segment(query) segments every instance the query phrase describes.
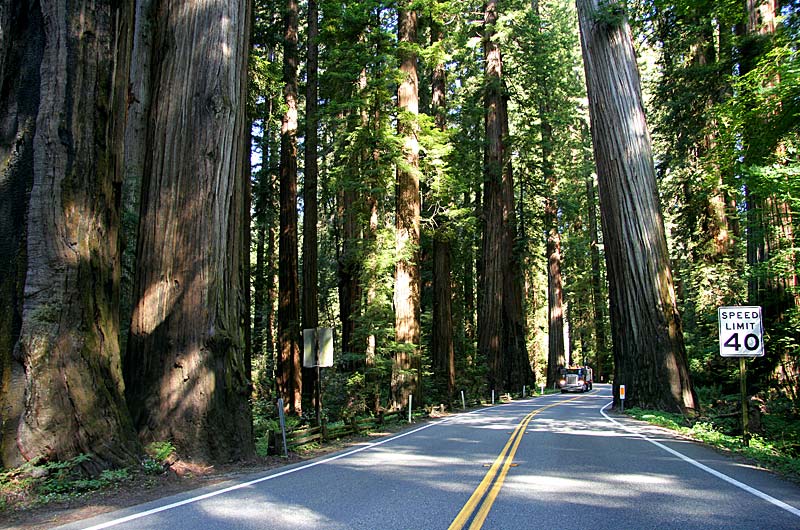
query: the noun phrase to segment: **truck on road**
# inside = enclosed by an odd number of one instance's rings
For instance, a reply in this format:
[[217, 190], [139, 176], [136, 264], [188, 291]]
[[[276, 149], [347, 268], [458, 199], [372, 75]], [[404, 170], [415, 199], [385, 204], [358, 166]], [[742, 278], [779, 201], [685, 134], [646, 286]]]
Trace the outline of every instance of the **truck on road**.
[[561, 368], [561, 372], [558, 384], [562, 393], [571, 392], [585, 392], [592, 389], [593, 378], [592, 369], [587, 366], [573, 366], [569, 367]]

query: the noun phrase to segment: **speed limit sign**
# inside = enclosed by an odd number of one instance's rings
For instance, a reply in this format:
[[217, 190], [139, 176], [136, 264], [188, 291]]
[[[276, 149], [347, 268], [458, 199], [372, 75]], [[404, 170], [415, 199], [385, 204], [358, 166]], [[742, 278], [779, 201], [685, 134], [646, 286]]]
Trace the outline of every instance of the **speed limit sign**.
[[729, 306], [718, 308], [719, 328], [719, 336], [720, 356], [725, 357], [760, 357], [764, 355], [762, 318], [760, 306]]

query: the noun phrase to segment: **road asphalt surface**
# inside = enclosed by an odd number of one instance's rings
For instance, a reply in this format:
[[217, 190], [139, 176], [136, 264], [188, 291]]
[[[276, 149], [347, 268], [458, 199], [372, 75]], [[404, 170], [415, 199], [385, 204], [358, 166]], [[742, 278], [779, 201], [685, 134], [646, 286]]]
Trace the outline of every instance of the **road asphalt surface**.
[[596, 385], [593, 391], [583, 394], [553, 394], [497, 405], [416, 425], [394, 435], [327, 456], [204, 489], [197, 490], [63, 526], [62, 530], [112, 528], [121, 530], [314, 529], [485, 529], [504, 530], [545, 528], [608, 529], [800, 529], [800, 488], [771, 474], [673, 434], [609, 411], [610, 385]]

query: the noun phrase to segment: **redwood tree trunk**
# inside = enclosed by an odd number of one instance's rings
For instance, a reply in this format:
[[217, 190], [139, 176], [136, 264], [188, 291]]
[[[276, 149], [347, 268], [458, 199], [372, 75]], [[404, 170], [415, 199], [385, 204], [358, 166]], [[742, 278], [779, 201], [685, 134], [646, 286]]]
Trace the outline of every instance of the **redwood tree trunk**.
[[455, 356], [453, 334], [451, 271], [451, 245], [446, 235], [434, 238], [433, 288], [434, 292], [432, 338], [432, 355], [434, 370], [438, 380], [446, 383], [447, 396], [452, 403], [455, 390]]
[[124, 113], [124, 89], [128, 66], [127, 55], [117, 53], [129, 44], [128, 22], [132, 19], [132, 6], [106, 1], [59, 1], [6, 3], [0, 10], [0, 146], [0, 295], [3, 307], [0, 318], [0, 413], [2, 417], [2, 465], [10, 467], [39, 458], [62, 461], [86, 452], [93, 458], [83, 466], [93, 472], [109, 467], [135, 464], [138, 446], [125, 404], [119, 345], [119, 228], [121, 127], [114, 117]]
[[[318, 8], [316, 0], [308, 0], [307, 43], [306, 117], [305, 140], [305, 164], [303, 193], [304, 211], [303, 236], [303, 277], [302, 288], [303, 328], [317, 328], [319, 324], [318, 307], [318, 236], [317, 232], [318, 214], [317, 186], [318, 178], [318, 162], [317, 158], [318, 140], [318, 125], [319, 121], [317, 113], [318, 84]], [[303, 369], [303, 391], [308, 397], [307, 402], [313, 403], [314, 389], [318, 372], [316, 369]]]
[[[451, 229], [446, 226], [446, 220], [439, 216], [433, 246], [433, 283], [434, 299], [433, 308], [432, 351], [436, 375], [440, 381], [445, 381], [449, 402], [453, 401], [455, 389], [455, 353], [453, 333], [454, 329], [452, 309], [451, 244]], [[444, 62], [438, 62], [434, 68], [432, 79], [432, 107], [436, 126], [442, 133], [446, 131], [446, 70]], [[434, 42], [440, 42], [444, 37], [442, 25], [438, 22], [433, 22], [431, 29]]]
[[250, 3], [244, 0], [200, 5], [173, 0], [160, 0], [156, 8], [153, 48], [159, 52], [152, 62], [151, 108], [148, 115], [135, 293], [129, 348], [125, 361], [128, 401], [143, 442], [172, 440], [180, 454], [197, 460], [223, 462], [249, 456], [253, 451], [251, 420], [248, 330], [247, 231], [249, 227], [248, 173], [244, 168], [249, 144], [249, 125], [245, 117]]
[[[546, 72], [541, 72], [537, 77], [540, 92], [539, 113], [542, 142], [542, 168], [547, 194], [545, 201], [545, 216], [544, 223], [547, 234], [546, 244], [548, 289], [548, 347], [547, 384], [549, 388], [559, 377], [559, 368], [567, 364], [564, 339], [564, 314], [561, 249], [561, 242], [558, 223], [558, 182], [553, 165], [553, 135], [548, 102], [549, 90]], [[531, 7], [539, 20], [539, 2], [534, 0]]]
[[[696, 408], [697, 401], [690, 381], [680, 319], [677, 309], [664, 228], [657, 191], [650, 140], [642, 104], [639, 78], [630, 30], [622, 3], [600, 4], [598, 0], [577, 0], [591, 119], [593, 144], [599, 182], [601, 213], [609, 281], [612, 334], [615, 365], [615, 402], [619, 384], [626, 385], [626, 405], [680, 411]], [[610, 23], [597, 14], [599, 9], [610, 10], [620, 16]]]
[[398, 89], [398, 102], [400, 113], [398, 120], [398, 132], [403, 139], [404, 165], [397, 168], [396, 230], [398, 261], [396, 268], [394, 300], [395, 312], [395, 333], [399, 349], [395, 352], [392, 373], [392, 396], [395, 409], [406, 405], [409, 395], [419, 393], [420, 288], [419, 251], [421, 210], [418, 167], [419, 163], [418, 128], [417, 119], [419, 103], [416, 54], [411, 47], [417, 43], [417, 13], [408, 9], [409, 2], [403, 1], [398, 9], [398, 38], [400, 45], [400, 70], [403, 78]]
[[481, 258], [481, 274], [478, 320], [478, 352], [486, 357], [488, 372], [488, 383], [490, 388], [502, 392], [503, 356], [502, 344], [503, 334], [504, 269], [507, 253], [505, 231], [505, 216], [503, 192], [504, 141], [503, 132], [503, 120], [504, 104], [501, 81], [502, 65], [499, 46], [493, 39], [497, 17], [495, 0], [487, 2], [485, 16], [484, 55], [486, 63], [486, 92], [484, 97], [486, 144], [484, 156], [484, 174], [482, 210], [483, 218], [483, 234]]
[[484, 98], [485, 114], [486, 148], [484, 156], [484, 179], [483, 208], [484, 224], [481, 263], [483, 274], [480, 285], [478, 335], [478, 348], [488, 361], [488, 384], [498, 393], [533, 383], [533, 374], [526, 351], [521, 262], [515, 250], [517, 237], [514, 206], [513, 175], [506, 144], [508, 133], [507, 95], [504, 87], [501, 51], [495, 37], [498, 14], [496, 0], [486, 3], [484, 23], [484, 48], [486, 85]]
[[0, 127], [0, 226], [0, 308], [0, 374], [0, 414], [4, 420], [0, 424], [0, 465], [13, 468], [23, 462], [16, 444], [17, 428], [24, 409], [25, 365], [22, 359], [12, 353], [19, 338], [22, 322], [23, 293], [27, 269], [26, 222], [27, 201], [33, 182], [34, 137], [39, 106], [41, 78], [40, 71], [45, 45], [45, 35], [41, 13], [36, 2], [17, 2], [13, 10], [10, 5], [0, 8], [0, 88], [0, 123], [15, 123], [15, 127]]
[[[476, 288], [476, 271], [480, 272], [481, 268], [476, 266], [479, 258], [475, 257], [474, 249], [476, 245], [477, 237], [473, 235], [474, 231], [466, 231], [462, 229], [459, 234], [463, 235], [460, 252], [463, 257], [463, 300], [464, 330], [465, 338], [473, 344], [477, 337], [476, 314], [477, 299]], [[472, 193], [468, 191], [464, 195], [462, 208], [474, 210], [476, 218], [480, 218], [480, 208], [474, 204], [480, 202], [477, 195], [475, 201], [472, 200]]]
[[595, 344], [594, 378], [600, 382], [605, 382], [605, 368], [607, 355], [606, 346], [606, 328], [604, 324], [605, 306], [605, 300], [603, 296], [601, 267], [596, 209], [596, 196], [594, 179], [591, 173], [586, 178], [586, 187], [590, 242], [591, 278], [591, 286]]
[[302, 368], [300, 346], [300, 335], [297, 210], [297, 128], [298, 94], [297, 79], [298, 57], [297, 49], [298, 37], [298, 5], [296, 0], [287, 0], [284, 17], [284, 55], [283, 62], [284, 98], [286, 109], [283, 119], [281, 134], [280, 177], [280, 219], [279, 264], [278, 349], [278, 393], [284, 400], [284, 406], [290, 411], [298, 414], [302, 413]]
[[341, 243], [337, 263], [339, 304], [340, 304], [340, 316], [342, 327], [342, 350], [350, 359], [347, 364], [352, 371], [357, 363], [354, 359], [360, 359], [365, 347], [356, 337], [356, 322], [361, 309], [359, 303], [362, 294], [362, 290], [359, 280], [360, 263], [358, 258], [359, 240], [357, 191], [350, 189], [339, 192], [339, 219], [341, 219]]

